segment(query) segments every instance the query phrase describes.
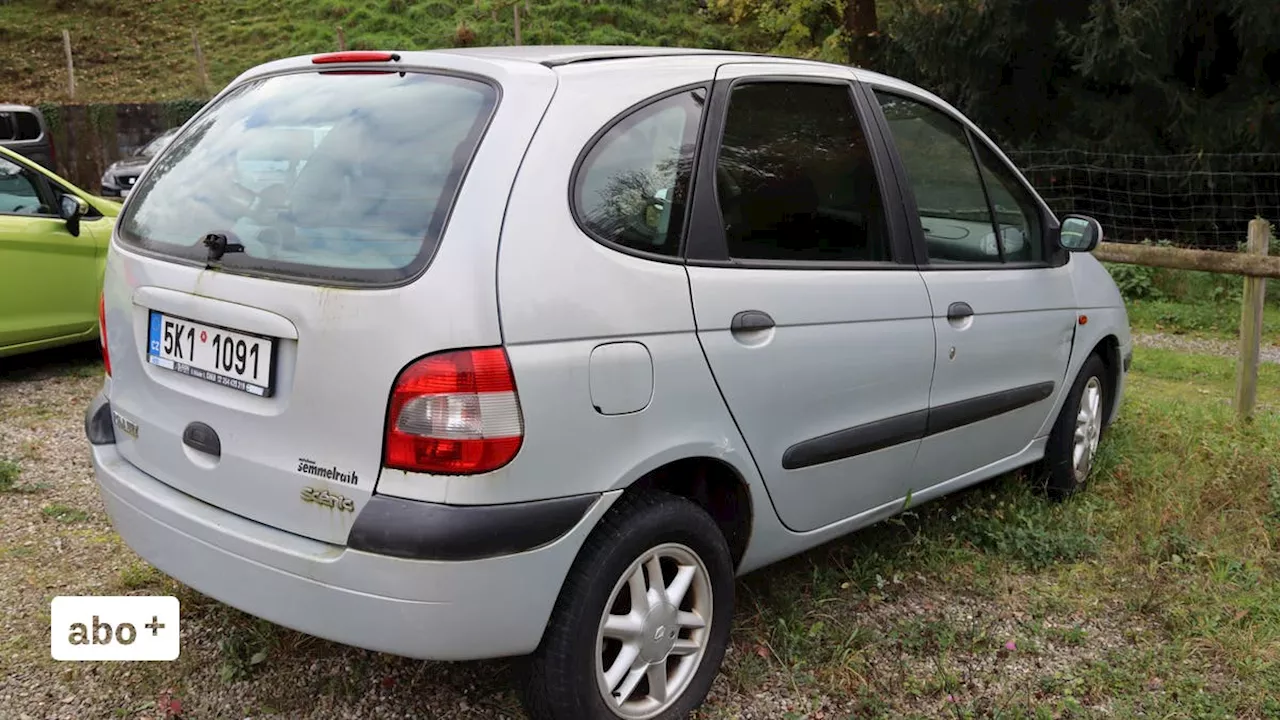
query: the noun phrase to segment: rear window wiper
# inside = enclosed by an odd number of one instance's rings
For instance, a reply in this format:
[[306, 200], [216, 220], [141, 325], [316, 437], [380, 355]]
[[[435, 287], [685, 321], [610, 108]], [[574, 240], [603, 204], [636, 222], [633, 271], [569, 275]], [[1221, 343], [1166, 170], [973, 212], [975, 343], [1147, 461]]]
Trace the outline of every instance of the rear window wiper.
[[219, 233], [208, 233], [201, 239], [201, 243], [208, 249], [207, 262], [212, 263], [218, 261], [227, 253], [241, 253], [245, 252], [244, 244], [227, 239], [228, 235]]

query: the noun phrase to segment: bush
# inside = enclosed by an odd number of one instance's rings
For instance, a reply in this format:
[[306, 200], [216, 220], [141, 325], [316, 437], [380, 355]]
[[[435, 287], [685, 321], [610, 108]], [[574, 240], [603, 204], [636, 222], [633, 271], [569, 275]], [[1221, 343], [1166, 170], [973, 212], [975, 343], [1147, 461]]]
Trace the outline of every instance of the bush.
[[1156, 283], [1156, 269], [1144, 266], [1112, 263], [1103, 263], [1125, 300], [1158, 300], [1164, 298], [1164, 294]]

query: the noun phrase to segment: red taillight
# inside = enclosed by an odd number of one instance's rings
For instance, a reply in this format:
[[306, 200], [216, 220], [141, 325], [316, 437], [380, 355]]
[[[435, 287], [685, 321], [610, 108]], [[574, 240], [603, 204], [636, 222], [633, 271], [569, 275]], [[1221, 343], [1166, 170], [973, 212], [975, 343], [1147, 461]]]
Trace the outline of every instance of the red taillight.
[[523, 423], [513, 377], [506, 353], [501, 347], [447, 352], [418, 360], [401, 372], [392, 391], [386, 438], [386, 464], [389, 468], [441, 474], [473, 474], [491, 471], [510, 463], [522, 445]]
[[100, 296], [99, 309], [99, 330], [100, 344], [105, 372], [107, 376], [111, 376], [111, 367], [106, 338], [105, 307], [105, 300], [104, 296]]
[[314, 56], [312, 60], [312, 64], [327, 64], [361, 62], [379, 62], [398, 61], [401, 57], [396, 53], [377, 51], [343, 51]]

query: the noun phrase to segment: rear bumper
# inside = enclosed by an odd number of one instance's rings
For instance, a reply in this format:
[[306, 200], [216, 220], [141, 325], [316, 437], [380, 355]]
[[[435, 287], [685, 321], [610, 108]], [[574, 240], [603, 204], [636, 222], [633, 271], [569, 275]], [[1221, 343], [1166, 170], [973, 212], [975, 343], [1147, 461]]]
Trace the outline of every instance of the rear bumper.
[[603, 494], [565, 535], [535, 550], [477, 560], [456, 562], [397, 558], [323, 543], [272, 528], [225, 511], [184, 494], [143, 473], [121, 457], [112, 443], [91, 446], [96, 476], [111, 522], [128, 545], [149, 563], [192, 588], [247, 613], [302, 632], [357, 647], [421, 659], [466, 660], [526, 654], [536, 648], [566, 574], [587, 534], [620, 493]]

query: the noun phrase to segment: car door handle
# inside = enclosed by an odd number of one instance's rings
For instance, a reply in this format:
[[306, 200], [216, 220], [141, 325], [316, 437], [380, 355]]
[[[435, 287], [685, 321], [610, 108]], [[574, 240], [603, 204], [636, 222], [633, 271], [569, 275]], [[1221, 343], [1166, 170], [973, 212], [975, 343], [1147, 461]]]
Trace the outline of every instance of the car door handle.
[[730, 330], [734, 333], [741, 333], [765, 330], [775, 327], [775, 323], [771, 316], [762, 311], [754, 310], [738, 312], [731, 321]]
[[972, 307], [968, 304], [964, 302], [954, 302], [948, 308], [947, 319], [953, 322], [960, 321], [972, 317], [974, 313]]

